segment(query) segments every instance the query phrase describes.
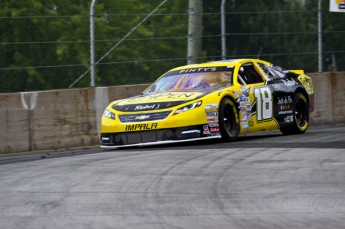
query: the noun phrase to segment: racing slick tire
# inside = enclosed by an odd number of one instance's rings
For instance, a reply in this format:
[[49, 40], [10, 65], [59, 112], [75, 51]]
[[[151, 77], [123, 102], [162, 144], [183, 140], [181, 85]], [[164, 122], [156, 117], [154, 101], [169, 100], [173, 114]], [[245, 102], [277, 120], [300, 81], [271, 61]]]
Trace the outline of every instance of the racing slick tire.
[[220, 104], [219, 111], [219, 125], [222, 138], [222, 140], [227, 141], [233, 141], [237, 138], [240, 129], [239, 120], [238, 114], [235, 103], [229, 98], [225, 97], [227, 98], [223, 98]]
[[294, 98], [293, 103], [293, 125], [288, 127], [280, 128], [280, 130], [283, 134], [287, 135], [296, 134], [301, 134], [305, 132], [308, 128], [309, 124], [309, 112], [308, 103], [306, 97], [301, 93], [297, 93]]

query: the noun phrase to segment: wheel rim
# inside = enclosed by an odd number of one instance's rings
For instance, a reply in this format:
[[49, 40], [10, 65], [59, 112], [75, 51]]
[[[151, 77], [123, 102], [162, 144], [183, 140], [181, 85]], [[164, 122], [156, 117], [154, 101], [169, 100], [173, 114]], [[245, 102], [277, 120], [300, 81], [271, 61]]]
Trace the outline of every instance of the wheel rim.
[[300, 101], [299, 100], [296, 104], [295, 115], [297, 124], [300, 126], [304, 126], [305, 122], [306, 122], [306, 118], [304, 106], [304, 103]]
[[232, 117], [231, 112], [229, 107], [226, 107], [226, 109], [224, 109], [224, 124], [226, 129], [230, 132], [232, 129], [232, 122], [231, 124]]

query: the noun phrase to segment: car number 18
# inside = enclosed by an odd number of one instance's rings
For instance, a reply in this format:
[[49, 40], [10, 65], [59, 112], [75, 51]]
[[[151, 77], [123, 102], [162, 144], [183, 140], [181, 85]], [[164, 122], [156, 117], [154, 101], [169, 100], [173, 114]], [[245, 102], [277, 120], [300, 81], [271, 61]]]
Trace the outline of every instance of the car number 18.
[[272, 95], [271, 91], [269, 87], [265, 86], [266, 87], [258, 87], [254, 88], [254, 96], [256, 100], [257, 108], [257, 112], [256, 110], [257, 116], [257, 120], [260, 121], [268, 121], [272, 119], [273, 113], [273, 106]]

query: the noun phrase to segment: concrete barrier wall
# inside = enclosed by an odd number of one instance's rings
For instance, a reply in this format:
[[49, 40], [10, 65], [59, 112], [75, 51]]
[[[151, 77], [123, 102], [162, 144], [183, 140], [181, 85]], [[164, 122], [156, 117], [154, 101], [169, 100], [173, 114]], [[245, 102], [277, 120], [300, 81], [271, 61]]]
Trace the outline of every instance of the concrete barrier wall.
[[[35, 150], [45, 150], [95, 145], [99, 144], [99, 122], [102, 114], [105, 108], [111, 101], [136, 95], [143, 91], [148, 85], [147, 84], [138, 85], [109, 87], [103, 87], [79, 89], [73, 89], [20, 93], [4, 94], [0, 94], [0, 153], [21, 152]], [[345, 73], [327, 73], [315, 74], [309, 74], [313, 80], [315, 95], [315, 110], [310, 116], [311, 125], [316, 125], [345, 123]]]
[[139, 94], [149, 85], [130, 85], [132, 86], [108, 87], [103, 87], [79, 89], [72, 89], [6, 94], [0, 94], [0, 153], [21, 152], [35, 150], [55, 149], [82, 146], [87, 146], [99, 144], [99, 121], [105, 108], [111, 101]]
[[311, 113], [310, 118], [311, 125], [319, 125], [330, 124], [345, 123], [345, 73], [343, 72], [336, 73], [308, 74], [312, 79], [314, 87], [315, 101], [315, 109], [313, 113]]

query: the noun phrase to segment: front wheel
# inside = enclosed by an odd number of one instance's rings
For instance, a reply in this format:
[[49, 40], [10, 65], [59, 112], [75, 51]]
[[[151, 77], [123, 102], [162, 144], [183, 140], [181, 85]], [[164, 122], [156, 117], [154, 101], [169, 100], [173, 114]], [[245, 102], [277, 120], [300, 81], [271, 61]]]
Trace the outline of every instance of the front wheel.
[[303, 94], [299, 93], [297, 93], [294, 98], [293, 103], [293, 125], [288, 127], [285, 127], [280, 129], [282, 133], [287, 135], [294, 134], [301, 134], [305, 132], [308, 128], [309, 124], [309, 110], [308, 103], [306, 98]]
[[228, 141], [234, 141], [237, 137], [239, 133], [240, 126], [239, 123], [239, 119], [236, 107], [234, 103], [231, 99], [227, 98], [225, 98], [221, 101], [219, 109], [219, 124], [222, 137], [223, 140]]

